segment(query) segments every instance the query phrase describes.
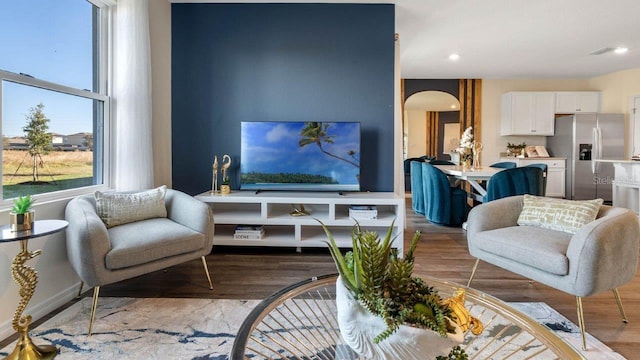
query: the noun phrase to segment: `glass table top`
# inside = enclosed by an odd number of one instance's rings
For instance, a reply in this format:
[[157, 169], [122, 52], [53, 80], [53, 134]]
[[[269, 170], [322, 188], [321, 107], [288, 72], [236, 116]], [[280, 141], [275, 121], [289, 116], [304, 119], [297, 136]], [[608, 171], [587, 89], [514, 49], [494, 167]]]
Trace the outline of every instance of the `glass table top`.
[[[247, 317], [239, 330], [232, 348], [230, 360], [253, 359], [359, 359], [358, 355], [353, 352], [342, 340], [336, 318], [335, 285], [337, 273], [313, 278], [294, 284], [279, 291], [259, 303]], [[462, 288], [466, 291], [465, 304], [471, 315], [481, 320], [485, 330], [477, 336], [468, 331], [461, 346], [471, 359], [584, 359], [572, 346], [566, 343], [550, 330], [523, 313], [496, 298], [471, 288], [430, 277], [422, 276], [426, 283], [438, 290], [442, 298], [451, 297], [458, 288]]]

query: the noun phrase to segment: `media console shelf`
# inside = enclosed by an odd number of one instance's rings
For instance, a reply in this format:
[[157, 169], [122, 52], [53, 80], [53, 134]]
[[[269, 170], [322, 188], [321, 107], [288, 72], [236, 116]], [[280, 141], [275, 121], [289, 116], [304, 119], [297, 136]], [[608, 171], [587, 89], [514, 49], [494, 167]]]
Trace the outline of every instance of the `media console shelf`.
[[[349, 206], [354, 205], [376, 205], [378, 218], [369, 220], [357, 220], [363, 229], [378, 232], [383, 238], [392, 224], [394, 240], [392, 247], [397, 248], [400, 255], [404, 253], [403, 245], [405, 216], [405, 199], [390, 192], [363, 192], [355, 193], [347, 192], [342, 195], [337, 193], [279, 192], [259, 192], [237, 191], [226, 195], [214, 194], [207, 192], [196, 196], [196, 198], [210, 205], [213, 209], [215, 226], [214, 245], [255, 246], [308, 247], [326, 247], [327, 237], [318, 220], [325, 224], [330, 230], [339, 246], [347, 248], [352, 247], [351, 232], [355, 222], [349, 215]], [[241, 224], [264, 225], [265, 236], [258, 240], [234, 239], [235, 226]], [[291, 211], [303, 205], [309, 216], [292, 216]]]

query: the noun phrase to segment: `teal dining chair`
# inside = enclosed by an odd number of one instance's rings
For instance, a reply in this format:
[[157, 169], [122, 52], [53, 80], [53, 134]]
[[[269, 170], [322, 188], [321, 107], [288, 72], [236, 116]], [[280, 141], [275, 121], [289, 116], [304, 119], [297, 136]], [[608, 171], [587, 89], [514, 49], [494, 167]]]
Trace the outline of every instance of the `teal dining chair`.
[[410, 161], [410, 178], [411, 186], [412, 206], [412, 210], [416, 213], [421, 215], [425, 215], [425, 210], [423, 180], [423, 174], [422, 167], [423, 161]]
[[490, 167], [499, 168], [506, 168], [504, 169], [516, 168], [517, 166], [518, 165], [514, 162], [506, 161], [502, 162], [498, 162], [490, 165]]
[[430, 222], [441, 225], [454, 226], [459, 226], [465, 221], [468, 210], [468, 206], [466, 201], [467, 195], [465, 191], [457, 187], [452, 187], [446, 174], [439, 169], [429, 163], [422, 163], [422, 175], [424, 198], [424, 215]]
[[489, 179], [487, 186], [487, 193], [483, 197], [483, 202], [487, 202], [506, 197], [527, 194], [539, 196], [544, 196], [543, 182], [544, 184], [543, 171], [539, 167], [527, 166], [506, 169], [495, 174]]
[[532, 163], [534, 164], [525, 165], [527, 166], [540, 168], [543, 172], [543, 194], [546, 195], [547, 177], [548, 165], [543, 163]]

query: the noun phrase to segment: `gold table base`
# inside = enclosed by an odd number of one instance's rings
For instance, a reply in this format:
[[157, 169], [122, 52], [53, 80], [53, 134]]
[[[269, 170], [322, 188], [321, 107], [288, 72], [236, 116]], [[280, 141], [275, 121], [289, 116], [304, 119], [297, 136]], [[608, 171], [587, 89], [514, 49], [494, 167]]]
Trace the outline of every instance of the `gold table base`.
[[26, 328], [20, 332], [20, 337], [13, 352], [5, 359], [10, 360], [28, 360], [43, 359], [47, 360], [54, 359], [58, 351], [56, 347], [51, 345], [39, 345], [34, 344], [28, 335], [28, 329]]
[[9, 360], [20, 360], [53, 359], [57, 354], [57, 348], [51, 345], [35, 345], [28, 335], [28, 330], [32, 317], [23, 313], [35, 291], [38, 280], [37, 271], [31, 267], [25, 265], [25, 262], [39, 255], [42, 250], [29, 251], [27, 247], [28, 245], [28, 240], [20, 240], [21, 250], [14, 258], [11, 268], [12, 277], [20, 287], [19, 293], [21, 297], [19, 304], [14, 314], [12, 326], [20, 335], [19, 339], [14, 350], [7, 358]]

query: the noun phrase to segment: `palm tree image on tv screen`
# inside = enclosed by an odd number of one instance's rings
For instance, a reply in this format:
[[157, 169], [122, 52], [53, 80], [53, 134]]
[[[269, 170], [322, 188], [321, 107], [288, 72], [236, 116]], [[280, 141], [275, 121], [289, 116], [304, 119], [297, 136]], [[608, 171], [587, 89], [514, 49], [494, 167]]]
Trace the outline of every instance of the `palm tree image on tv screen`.
[[360, 161], [360, 122], [241, 122], [241, 190], [298, 190], [321, 191], [359, 191]]

